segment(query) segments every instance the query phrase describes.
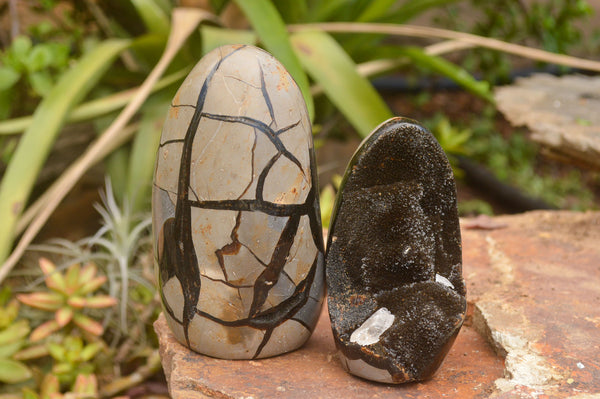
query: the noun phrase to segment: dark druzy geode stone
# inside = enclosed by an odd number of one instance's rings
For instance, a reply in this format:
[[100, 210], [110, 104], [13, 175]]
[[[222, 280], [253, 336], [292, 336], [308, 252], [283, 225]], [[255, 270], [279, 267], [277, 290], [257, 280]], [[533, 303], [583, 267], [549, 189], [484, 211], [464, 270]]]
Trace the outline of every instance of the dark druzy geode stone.
[[453, 172], [443, 151], [431, 133], [414, 121], [401, 118], [393, 118], [380, 125], [359, 147], [349, 164], [339, 192], [330, 227], [326, 259], [329, 310], [333, 332], [343, 366], [351, 373], [374, 381], [397, 383], [423, 380], [432, 376], [450, 348], [463, 322], [466, 310], [465, 285], [462, 276], [461, 242]]

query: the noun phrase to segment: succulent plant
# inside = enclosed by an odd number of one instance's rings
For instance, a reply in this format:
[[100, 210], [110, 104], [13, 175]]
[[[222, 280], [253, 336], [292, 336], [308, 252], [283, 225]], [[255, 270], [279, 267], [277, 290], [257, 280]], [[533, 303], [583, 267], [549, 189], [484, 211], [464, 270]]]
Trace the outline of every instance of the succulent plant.
[[91, 308], [106, 308], [116, 305], [116, 299], [110, 296], [99, 294], [93, 295], [106, 281], [106, 276], [97, 276], [97, 269], [94, 264], [89, 263], [82, 267], [78, 264], [74, 264], [67, 268], [63, 275], [52, 262], [44, 258], [40, 258], [39, 264], [45, 277], [45, 283], [49, 290], [17, 295], [18, 300], [29, 306], [54, 313], [54, 317], [38, 326], [31, 334], [30, 340], [34, 342], [44, 339], [53, 333], [71, 324], [94, 336], [100, 336], [104, 330], [102, 325], [84, 314], [85, 310]]
[[59, 378], [53, 374], [49, 374], [44, 377], [41, 385], [39, 394], [29, 389], [23, 389], [23, 399], [77, 399], [98, 398], [98, 385], [96, 376], [92, 374], [78, 374], [69, 392], [61, 394]]
[[19, 303], [13, 299], [5, 305], [0, 302], [0, 382], [5, 383], [16, 383], [24, 381], [32, 377], [32, 373], [26, 365], [14, 357], [26, 343], [26, 337], [29, 333], [30, 329], [28, 322], [24, 320], [15, 321], [18, 315]]
[[105, 346], [103, 341], [98, 341], [85, 345], [81, 338], [76, 336], [68, 336], [60, 343], [48, 343], [48, 351], [55, 361], [51, 372], [58, 377], [60, 382], [70, 384], [74, 382], [79, 375], [93, 374], [94, 366], [90, 362], [97, 353]]

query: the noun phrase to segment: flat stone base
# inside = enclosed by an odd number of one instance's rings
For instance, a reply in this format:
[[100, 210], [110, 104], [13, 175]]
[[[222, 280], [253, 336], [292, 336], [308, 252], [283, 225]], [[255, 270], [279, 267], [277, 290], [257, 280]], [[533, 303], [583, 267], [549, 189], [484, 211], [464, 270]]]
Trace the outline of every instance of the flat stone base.
[[569, 397], [600, 392], [600, 253], [600, 212], [577, 213], [567, 212], [532, 212], [524, 214], [491, 218], [462, 220], [464, 276], [467, 283], [469, 308], [467, 320], [450, 352], [437, 373], [428, 382], [394, 386], [366, 381], [344, 372], [336, 354], [325, 307], [313, 336], [303, 348], [282, 356], [254, 361], [232, 361], [210, 358], [190, 351], [178, 343], [170, 332], [162, 315], [154, 325], [159, 337], [163, 365], [172, 398], [351, 398], [373, 397], [386, 398], [421, 398], [542, 397]]

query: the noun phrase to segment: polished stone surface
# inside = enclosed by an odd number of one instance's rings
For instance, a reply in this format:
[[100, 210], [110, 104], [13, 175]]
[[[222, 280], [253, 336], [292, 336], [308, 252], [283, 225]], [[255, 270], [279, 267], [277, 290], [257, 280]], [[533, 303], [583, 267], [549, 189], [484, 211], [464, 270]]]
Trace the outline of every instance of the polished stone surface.
[[452, 171], [445, 155], [437, 142], [430, 133], [413, 121], [395, 117], [380, 125], [361, 145], [350, 162], [339, 192], [330, 227], [326, 264], [329, 309], [335, 341], [339, 349], [343, 367], [353, 374], [378, 382], [399, 383], [424, 380], [432, 376], [450, 348], [464, 320], [466, 308], [465, 288], [461, 273], [461, 246], [456, 201], [456, 191]]
[[178, 340], [194, 350], [210, 356], [234, 359], [269, 357], [296, 349], [308, 339], [316, 323], [324, 294], [323, 250], [311, 129], [303, 98], [296, 84], [283, 66], [268, 53], [252, 46], [225, 46], [209, 52], [192, 70], [174, 97], [164, 125], [157, 157], [153, 194], [153, 220], [157, 273], [167, 321]]

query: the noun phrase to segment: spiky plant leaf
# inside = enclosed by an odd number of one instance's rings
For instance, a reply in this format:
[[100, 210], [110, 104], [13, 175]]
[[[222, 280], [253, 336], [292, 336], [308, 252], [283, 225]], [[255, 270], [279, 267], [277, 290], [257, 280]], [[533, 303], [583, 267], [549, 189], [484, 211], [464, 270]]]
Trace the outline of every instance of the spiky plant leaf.
[[10, 359], [0, 359], [0, 382], [11, 384], [13, 384], [25, 381], [31, 378], [32, 374], [30, 370], [21, 362]]

